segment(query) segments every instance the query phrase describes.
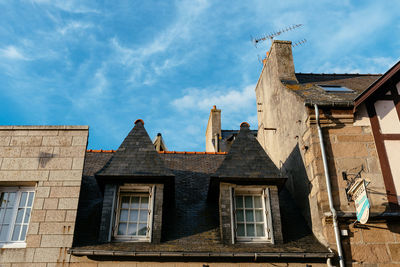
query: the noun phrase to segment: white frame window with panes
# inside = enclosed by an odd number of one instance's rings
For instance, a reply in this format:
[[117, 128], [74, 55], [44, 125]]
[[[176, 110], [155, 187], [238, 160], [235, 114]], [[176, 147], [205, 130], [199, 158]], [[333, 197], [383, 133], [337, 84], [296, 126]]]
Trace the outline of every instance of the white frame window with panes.
[[234, 228], [232, 232], [232, 240], [235, 240], [239, 242], [263, 242], [274, 243], [271, 212], [270, 197], [269, 188], [251, 187], [232, 187], [232, 224]]
[[35, 189], [31, 187], [0, 187], [0, 247], [6, 248], [7, 247], [25, 247], [26, 245], [25, 241], [28, 230], [34, 198]]
[[145, 186], [125, 185], [120, 187], [119, 187], [115, 212], [115, 223], [113, 229], [113, 236], [116, 241], [151, 242], [151, 238], [153, 215], [154, 191], [155, 186]]

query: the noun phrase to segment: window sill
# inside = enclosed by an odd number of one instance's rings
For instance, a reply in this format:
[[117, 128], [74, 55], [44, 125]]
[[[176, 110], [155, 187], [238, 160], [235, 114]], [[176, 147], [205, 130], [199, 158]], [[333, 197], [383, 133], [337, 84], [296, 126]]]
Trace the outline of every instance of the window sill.
[[4, 249], [5, 248], [26, 248], [26, 243], [24, 242], [17, 242], [13, 243], [0, 243], [0, 248]]

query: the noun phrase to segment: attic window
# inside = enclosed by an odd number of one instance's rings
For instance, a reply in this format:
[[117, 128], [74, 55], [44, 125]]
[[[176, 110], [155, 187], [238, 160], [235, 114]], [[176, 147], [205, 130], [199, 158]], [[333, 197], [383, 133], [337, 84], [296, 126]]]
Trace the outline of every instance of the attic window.
[[331, 93], [353, 93], [354, 91], [346, 87], [338, 85], [317, 85], [321, 88], [326, 92]]

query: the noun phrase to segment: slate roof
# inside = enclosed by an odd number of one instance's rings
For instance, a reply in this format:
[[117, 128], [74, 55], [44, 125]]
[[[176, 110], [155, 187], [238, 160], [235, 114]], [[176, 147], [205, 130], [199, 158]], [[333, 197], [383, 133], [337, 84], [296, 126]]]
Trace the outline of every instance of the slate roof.
[[97, 244], [99, 223], [101, 211], [102, 195], [94, 175], [112, 157], [114, 153], [105, 153], [87, 152], [85, 158], [84, 173], [81, 190], [73, 246], [70, 250], [74, 255], [107, 255], [155, 257], [172, 256], [194, 256], [201, 257], [203, 262], [214, 256], [218, 257], [248, 256], [254, 260], [254, 253], [258, 253], [258, 257], [298, 257], [324, 258], [333, 256], [327, 249], [316, 240], [287, 190], [283, 189], [279, 194], [284, 243], [279, 245], [265, 244], [247, 244], [223, 245], [220, 239], [218, 207], [218, 202], [207, 202], [207, 193], [210, 181], [210, 175], [215, 173], [227, 156], [224, 154], [164, 153], [159, 156], [169, 170], [175, 174], [175, 206], [164, 213], [162, 239], [160, 244], [144, 243], [127, 243], [115, 242], [104, 244]]
[[[379, 74], [324, 74], [302, 73], [295, 73], [298, 83], [294, 81], [288, 81], [282, 80], [282, 83], [290, 90], [304, 99], [305, 105], [312, 105], [317, 104], [321, 106], [327, 106], [350, 107], [354, 105], [354, 99], [379, 78], [383, 75]], [[350, 93], [326, 92], [317, 85], [337, 85], [346, 87], [354, 91]]]
[[166, 168], [165, 169], [164, 163], [156, 151], [152, 142], [144, 127], [144, 124], [142, 120], [137, 120], [135, 123], [135, 127], [131, 130], [118, 149], [104, 167], [96, 175], [97, 178], [108, 177], [156, 177], [173, 176], [172, 172]]
[[282, 185], [285, 179], [281, 177], [280, 172], [261, 146], [250, 129], [248, 123], [242, 123], [239, 132], [226, 157], [216, 172], [212, 176], [220, 179], [227, 178], [224, 180], [233, 178], [238, 179], [251, 180], [253, 181], [260, 180], [264, 181], [269, 180], [278, 180]]
[[[239, 131], [240, 130], [221, 130], [220, 150], [221, 151], [228, 152]], [[258, 131], [256, 130], [251, 130], [255, 137], [257, 137]]]

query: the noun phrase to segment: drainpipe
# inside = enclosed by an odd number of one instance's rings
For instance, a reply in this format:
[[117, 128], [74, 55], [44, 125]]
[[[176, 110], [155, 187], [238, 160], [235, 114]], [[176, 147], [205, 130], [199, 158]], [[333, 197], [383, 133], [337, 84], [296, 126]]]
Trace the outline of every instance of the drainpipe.
[[322, 132], [320, 125], [319, 118], [319, 112], [318, 105], [314, 104], [318, 133], [320, 141], [321, 151], [323, 162], [328, 196], [330, 209], [332, 214], [333, 220], [333, 224], [335, 235], [336, 242], [338, 253], [340, 265], [340, 267], [345, 267], [345, 263], [341, 245], [340, 232], [337, 220], [337, 214], [335, 209], [333, 205], [332, 191], [331, 189], [330, 178], [328, 169], [328, 165], [326, 157]]

